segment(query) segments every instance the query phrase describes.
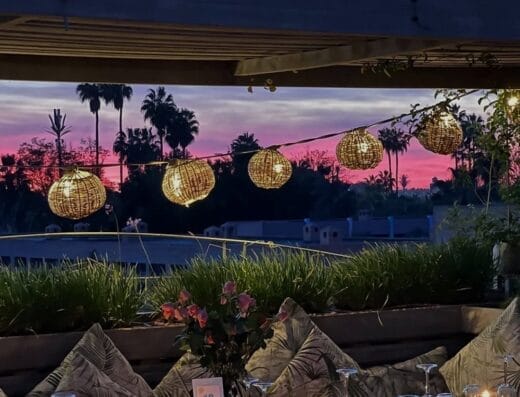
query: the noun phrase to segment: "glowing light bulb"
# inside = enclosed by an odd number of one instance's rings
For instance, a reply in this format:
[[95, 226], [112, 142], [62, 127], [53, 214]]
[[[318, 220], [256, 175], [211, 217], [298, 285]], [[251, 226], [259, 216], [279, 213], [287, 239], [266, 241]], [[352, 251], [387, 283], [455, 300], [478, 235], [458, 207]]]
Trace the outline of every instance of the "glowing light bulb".
[[279, 174], [280, 173], [283, 171], [283, 164], [278, 164], [280, 163], [276, 164], [273, 167], [274, 172]]
[[68, 198], [70, 197], [74, 188], [71, 182], [71, 181], [66, 180], [68, 181], [64, 181], [63, 186], [63, 195]]
[[178, 172], [175, 172], [172, 179], [172, 183], [173, 191], [175, 195], [180, 196], [182, 192], [182, 182], [180, 176]]
[[360, 143], [358, 147], [359, 147], [359, 149], [362, 153], [366, 153], [368, 151], [369, 147], [369, 145], [367, 143], [363, 142], [361, 143]]
[[450, 114], [448, 113], [443, 113], [440, 117], [441, 121], [443, 122], [445, 127], [449, 127], [450, 126], [451, 118], [452, 118]]
[[489, 391], [488, 390], [484, 390], [481, 395], [481, 397], [490, 397], [491, 395]]
[[514, 96], [511, 96], [507, 101], [507, 105], [512, 108], [516, 107], [519, 103], [520, 101], [518, 97]]

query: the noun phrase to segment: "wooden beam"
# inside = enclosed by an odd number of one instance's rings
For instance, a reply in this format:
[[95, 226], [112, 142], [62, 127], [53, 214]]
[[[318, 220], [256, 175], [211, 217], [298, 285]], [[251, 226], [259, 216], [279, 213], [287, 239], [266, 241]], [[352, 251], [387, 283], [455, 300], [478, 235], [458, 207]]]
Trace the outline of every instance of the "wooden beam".
[[242, 0], [165, 0], [143, 1], [113, 0], [23, 0], [23, 1], [0, 1], [0, 14], [23, 15], [38, 15], [79, 17], [110, 20], [114, 23], [122, 20], [184, 25], [232, 27], [244, 29], [291, 30], [313, 32], [334, 32], [347, 34], [389, 37], [412, 37], [463, 40], [520, 40], [520, 25], [517, 20], [520, 13], [520, 2], [516, 0], [437, 0], [433, 1], [385, 0], [353, 1], [337, 0], [318, 1], [314, 0], [264, 0], [260, 1]]
[[244, 60], [239, 62], [234, 75], [241, 76], [246, 76], [289, 71], [295, 71], [325, 67], [345, 64], [378, 58], [390, 57], [396, 55], [401, 55], [412, 52], [427, 50], [439, 47], [445, 44], [457, 44], [443, 42], [432, 40], [422, 40], [391, 38], [357, 42], [351, 45], [330, 47], [325, 49], [313, 51], [305, 51], [297, 53]]
[[227, 61], [159, 61], [155, 60], [91, 58], [52, 56], [0, 55], [0, 79], [13, 80], [80, 82], [106, 82], [136, 84], [160, 84], [246, 86], [250, 85], [263, 86], [266, 78], [271, 78], [278, 87], [357, 87], [392, 88], [520, 88], [520, 67], [489, 68], [485, 67], [435, 68], [414, 68], [394, 73], [391, 78], [382, 73], [361, 73], [360, 67], [350, 66], [338, 66], [301, 71], [297, 73], [287, 72], [251, 77], [233, 75], [237, 62]]

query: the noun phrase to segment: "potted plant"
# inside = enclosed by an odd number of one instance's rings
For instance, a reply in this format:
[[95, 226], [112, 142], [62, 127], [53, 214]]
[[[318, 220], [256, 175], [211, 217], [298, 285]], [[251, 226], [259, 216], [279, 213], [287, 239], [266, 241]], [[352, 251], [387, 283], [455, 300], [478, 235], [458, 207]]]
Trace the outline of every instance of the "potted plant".
[[265, 340], [272, 336], [271, 319], [257, 311], [255, 299], [246, 292], [238, 293], [235, 282], [229, 281], [224, 284], [221, 295], [214, 309], [208, 311], [195, 303], [187, 290], [180, 291], [178, 302], [166, 303], [161, 306], [163, 318], [168, 322], [183, 322], [186, 326], [176, 342], [180, 344], [181, 349], [197, 356], [202, 366], [208, 369], [210, 373], [223, 379], [224, 390], [227, 396], [238, 396], [241, 387], [240, 383], [246, 376], [245, 365], [253, 353], [260, 347], [265, 347]]

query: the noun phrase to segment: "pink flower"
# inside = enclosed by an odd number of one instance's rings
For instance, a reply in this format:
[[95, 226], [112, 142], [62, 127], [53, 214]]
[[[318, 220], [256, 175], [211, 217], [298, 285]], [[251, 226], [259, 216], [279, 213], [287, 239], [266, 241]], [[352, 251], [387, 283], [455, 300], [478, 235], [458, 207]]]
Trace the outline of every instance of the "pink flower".
[[224, 285], [222, 289], [222, 292], [223, 294], [228, 296], [236, 294], [237, 289], [236, 288], [236, 283], [233, 281], [227, 281]]
[[279, 321], [284, 322], [288, 317], [288, 313], [284, 308], [280, 308], [278, 313], [277, 316], [276, 316]]
[[186, 309], [184, 308], [176, 308], [174, 309], [174, 313], [173, 315], [176, 321], [182, 322], [183, 321], [188, 317], [188, 313]]
[[220, 302], [221, 305], [225, 305], [228, 301], [225, 295], [221, 295]]
[[242, 314], [246, 314], [251, 308], [255, 306], [256, 302], [251, 296], [246, 293], [240, 293], [237, 300], [239, 309]]
[[191, 297], [191, 294], [186, 290], [184, 289], [180, 291], [179, 296], [179, 300], [181, 303], [185, 303], [188, 302]]
[[199, 309], [198, 305], [194, 304], [190, 305], [187, 308], [188, 315], [193, 318], [197, 317], [197, 313], [198, 314], [200, 309]]
[[166, 303], [162, 305], [161, 306], [160, 310], [161, 308], [163, 318], [167, 321], [168, 321], [174, 317], [174, 313], [176, 309], [174, 305], [171, 303]]
[[204, 309], [199, 310], [199, 311], [197, 315], [197, 320], [199, 324], [200, 328], [205, 328], [207, 324], [208, 318], [208, 314], [206, 310]]

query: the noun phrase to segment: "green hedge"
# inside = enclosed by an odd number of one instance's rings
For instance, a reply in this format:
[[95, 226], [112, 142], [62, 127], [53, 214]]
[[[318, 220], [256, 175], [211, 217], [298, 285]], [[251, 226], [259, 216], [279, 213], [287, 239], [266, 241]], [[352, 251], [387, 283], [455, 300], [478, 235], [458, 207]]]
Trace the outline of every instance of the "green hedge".
[[169, 277], [161, 278], [150, 292], [150, 300], [156, 306], [175, 299], [182, 288], [189, 290], [200, 305], [214, 306], [223, 283], [227, 280], [236, 280], [239, 290], [247, 290], [256, 298], [260, 308], [274, 313], [283, 299], [289, 295], [300, 303], [306, 310], [316, 312], [325, 311], [334, 306], [340, 309], [358, 310], [415, 304], [476, 302], [481, 300], [495, 273], [490, 251], [479, 248], [472, 240], [454, 240], [448, 244], [435, 246], [425, 244], [405, 246], [399, 245], [375, 245], [347, 259], [327, 261], [324, 256], [295, 252], [268, 253], [254, 258], [234, 258], [208, 261], [196, 258], [189, 268], [176, 271]]
[[413, 304], [477, 302], [481, 300], [495, 273], [490, 252], [480, 248], [472, 240], [455, 240], [442, 246], [421, 245], [376, 245], [346, 259], [333, 260], [325, 255], [271, 250], [255, 257], [233, 257], [223, 260], [194, 259], [188, 268], [174, 271], [171, 275], [155, 279], [144, 292], [134, 269], [125, 270], [118, 266], [96, 261], [90, 261], [72, 264], [68, 263], [56, 268], [30, 270], [0, 268], [0, 335], [54, 332], [84, 329], [97, 321], [107, 328], [131, 324], [136, 318], [138, 309], [145, 306], [156, 309], [163, 303], [176, 300], [181, 288], [189, 290], [198, 304], [209, 307], [217, 307], [222, 285], [226, 280], [234, 280], [240, 290], [247, 290], [255, 297], [261, 309], [274, 314], [285, 297], [291, 296], [309, 312], [322, 312], [334, 308], [354, 310], [377, 309]]
[[0, 271], [0, 334], [17, 334], [55, 332], [84, 329], [97, 321], [105, 327], [111, 327], [130, 324], [136, 317], [143, 300], [138, 278], [134, 270], [125, 270], [119, 266], [93, 261], [87, 261], [73, 264], [67, 263], [60, 267], [44, 269], [25, 270], [2, 267]]

